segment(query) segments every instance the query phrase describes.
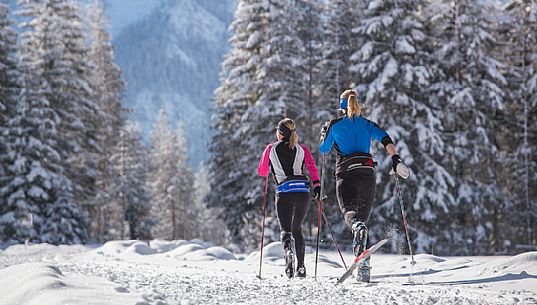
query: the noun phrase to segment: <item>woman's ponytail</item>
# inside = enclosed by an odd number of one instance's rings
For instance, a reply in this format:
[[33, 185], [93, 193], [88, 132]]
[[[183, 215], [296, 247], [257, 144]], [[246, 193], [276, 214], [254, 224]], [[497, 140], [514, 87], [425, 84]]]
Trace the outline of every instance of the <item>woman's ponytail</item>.
[[357, 93], [353, 90], [348, 89], [350, 90], [347, 90], [341, 94], [340, 98], [345, 99], [348, 101], [347, 110], [347, 115], [350, 119], [351, 118], [362, 115], [361, 114], [361, 107], [358, 102], [357, 95]]
[[289, 138], [289, 148], [292, 149], [295, 147], [298, 142], [298, 136], [296, 131], [296, 127], [294, 121], [290, 119], [288, 119], [287, 121], [286, 119], [285, 125], [291, 130], [291, 134]]
[[296, 130], [296, 126], [295, 122], [291, 119], [290, 118], [286, 118], [281, 120], [278, 124], [278, 125], [277, 129], [282, 140], [286, 142], [289, 142], [289, 147], [290, 149], [294, 149], [298, 142], [298, 136]]

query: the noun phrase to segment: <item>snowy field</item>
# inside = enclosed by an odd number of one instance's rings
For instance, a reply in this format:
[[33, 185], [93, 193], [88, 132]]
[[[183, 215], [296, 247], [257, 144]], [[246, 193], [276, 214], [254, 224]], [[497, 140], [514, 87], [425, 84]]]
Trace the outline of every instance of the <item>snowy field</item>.
[[[264, 251], [263, 280], [257, 279], [259, 252], [246, 255], [236, 255], [221, 247], [200, 241], [157, 241], [148, 247], [146, 243], [131, 241], [115, 241], [96, 246], [14, 245], [0, 252], [0, 304], [13, 305], [97, 304], [101, 305], [120, 304], [312, 304], [537, 304], [537, 251], [510, 257], [503, 256], [485, 257], [439, 257], [421, 254], [414, 257], [418, 264], [411, 269], [408, 256], [378, 254], [372, 257], [372, 284], [358, 284], [352, 277], [340, 286], [334, 283], [344, 271], [337, 252], [321, 251], [317, 282], [313, 280], [315, 254], [309, 249], [306, 258], [308, 278], [289, 280], [283, 276], [282, 253], [279, 242], [267, 245]], [[350, 262], [351, 257], [349, 252], [345, 258]]]

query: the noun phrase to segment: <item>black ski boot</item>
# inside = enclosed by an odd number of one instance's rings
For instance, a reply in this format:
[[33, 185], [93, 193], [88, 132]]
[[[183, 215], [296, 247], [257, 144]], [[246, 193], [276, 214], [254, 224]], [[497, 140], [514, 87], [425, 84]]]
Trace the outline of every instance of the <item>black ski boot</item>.
[[[364, 222], [359, 221], [355, 221], [352, 226], [353, 238], [353, 251], [356, 258], [363, 253], [367, 249], [368, 235], [368, 231], [367, 227]], [[370, 283], [370, 258], [366, 258], [368, 259], [362, 261], [357, 269], [356, 278], [358, 282]]]
[[287, 274], [288, 278], [294, 278], [294, 254], [292, 250], [292, 235], [289, 233], [285, 233], [281, 235], [281, 238], [284, 250], [285, 270], [286, 276]]
[[297, 277], [300, 278], [305, 278], [306, 276], [306, 270], [304, 266], [302, 266], [297, 268]]

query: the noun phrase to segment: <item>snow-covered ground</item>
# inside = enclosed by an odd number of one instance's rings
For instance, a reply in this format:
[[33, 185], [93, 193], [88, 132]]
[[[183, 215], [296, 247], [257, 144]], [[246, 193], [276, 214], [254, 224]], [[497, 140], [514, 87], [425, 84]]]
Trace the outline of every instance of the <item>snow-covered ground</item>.
[[[259, 253], [236, 255], [223, 248], [201, 241], [156, 241], [150, 242], [150, 248], [146, 243], [134, 241], [114, 241], [95, 246], [14, 245], [0, 252], [0, 304], [12, 305], [25, 304], [101, 304], [238, 304], [474, 304], [537, 304], [537, 252], [530, 252], [511, 257], [502, 256], [484, 257], [439, 257], [421, 254], [414, 257], [418, 264], [411, 269], [408, 256], [375, 254], [372, 259], [372, 284], [360, 284], [351, 279], [340, 285], [334, 283], [345, 270], [336, 252], [321, 251], [317, 282], [313, 279], [315, 254], [309, 249], [306, 259], [308, 278], [289, 280], [283, 276], [282, 250], [279, 243], [268, 244], [264, 249], [263, 280], [257, 279]], [[352, 257], [347, 252], [346, 258], [349, 263]]]

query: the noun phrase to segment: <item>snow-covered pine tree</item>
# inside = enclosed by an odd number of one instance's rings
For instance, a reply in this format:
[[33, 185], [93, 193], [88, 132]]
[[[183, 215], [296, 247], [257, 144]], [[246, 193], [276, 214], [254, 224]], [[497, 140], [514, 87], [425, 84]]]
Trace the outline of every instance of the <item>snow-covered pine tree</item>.
[[177, 222], [178, 208], [178, 204], [176, 196], [176, 181], [177, 177], [176, 166], [177, 163], [175, 151], [176, 143], [176, 137], [172, 131], [165, 110], [160, 110], [159, 117], [151, 134], [151, 146], [150, 155], [151, 169], [148, 182], [152, 198], [151, 202], [152, 206], [151, 213], [156, 220], [156, 223], [152, 231], [154, 237], [173, 240], [178, 238], [178, 226]]
[[146, 147], [142, 142], [141, 129], [140, 125], [127, 121], [125, 126], [120, 129], [120, 135], [110, 160], [117, 178], [113, 180], [112, 193], [116, 196], [113, 201], [122, 207], [122, 218], [115, 220], [123, 223], [123, 218], [129, 225], [129, 229], [128, 236], [132, 239], [151, 239], [151, 227], [152, 223], [150, 211], [151, 210], [150, 197], [147, 188], [148, 154]]
[[[512, 241], [516, 243], [531, 245], [537, 244], [537, 237], [535, 233], [537, 216], [535, 211], [537, 192], [537, 144], [537, 24], [537, 2], [526, 0], [511, 0], [504, 8], [505, 31], [502, 41], [506, 43], [503, 52], [505, 58], [511, 69], [511, 76], [509, 80], [510, 95], [511, 103], [507, 104], [506, 114], [510, 114], [504, 122], [508, 129], [506, 142], [503, 149], [507, 154], [508, 165], [503, 180], [503, 189], [507, 189], [510, 206], [502, 212], [509, 217], [509, 225], [503, 226], [503, 230], [513, 229], [510, 235]], [[520, 224], [524, 222], [524, 227]]]
[[[301, 65], [295, 64], [295, 69], [299, 79], [294, 79], [296, 90], [296, 94], [298, 102], [294, 105], [289, 105], [288, 115], [297, 122], [297, 128], [300, 133], [301, 142], [312, 146], [318, 144], [319, 131], [322, 124], [320, 114], [325, 109], [319, 109], [319, 101], [316, 97], [316, 91], [319, 84], [322, 73], [320, 67], [320, 63], [322, 56], [322, 15], [323, 3], [318, 0], [296, 0], [296, 12], [292, 19], [296, 20], [291, 26], [296, 27], [293, 34], [295, 40], [299, 40], [303, 50], [294, 54], [291, 60], [296, 61]], [[311, 147], [313, 152], [315, 147]]]
[[[434, 76], [431, 57], [427, 52], [426, 43], [428, 38], [423, 21], [423, 1], [405, 0], [389, 0], [387, 1], [370, 1], [364, 11], [357, 26], [353, 30], [361, 44], [350, 58], [351, 64], [349, 71], [353, 76], [356, 88], [368, 105], [372, 120], [376, 122], [391, 135], [402, 158], [412, 170], [412, 177], [402, 184], [402, 194], [407, 206], [410, 222], [410, 228], [417, 251], [431, 251], [438, 241], [444, 238], [444, 230], [436, 225], [443, 215], [448, 213], [455, 202], [449, 187], [454, 183], [453, 178], [442, 163], [444, 154], [445, 144], [438, 131], [442, 129], [442, 114], [428, 97], [429, 87]], [[395, 192], [393, 178], [389, 176], [391, 160], [381, 145], [373, 145], [374, 156], [379, 160], [377, 198], [380, 202], [374, 209], [371, 217], [372, 235], [378, 238], [384, 234], [387, 226], [396, 222], [402, 228], [401, 214], [398, 199]]]
[[[230, 238], [234, 241], [242, 242], [243, 236], [248, 236], [246, 245], [255, 247], [260, 234], [255, 232], [260, 223], [263, 195], [263, 180], [255, 176], [255, 168], [257, 161], [253, 162], [254, 156], [258, 157], [263, 148], [261, 143], [257, 143], [258, 147], [253, 156], [247, 156], [246, 148], [256, 145], [249, 140], [249, 132], [256, 133], [260, 130], [265, 131], [268, 126], [258, 127], [259, 122], [245, 120], [251, 116], [245, 112], [259, 99], [260, 91], [259, 85], [269, 86], [260, 82], [260, 66], [268, 51], [268, 12], [269, 0], [242, 0], [237, 3], [235, 18], [230, 27], [230, 49], [223, 62], [221, 76], [221, 85], [215, 92], [213, 123], [215, 133], [210, 149], [212, 154], [209, 167], [211, 191], [208, 197], [209, 206], [223, 209], [222, 217], [230, 231]], [[263, 143], [271, 140], [264, 138]], [[248, 227], [246, 231], [241, 229]]]
[[194, 237], [191, 232], [193, 227], [197, 227], [197, 214], [192, 212], [193, 198], [194, 194], [193, 183], [193, 179], [194, 179], [192, 170], [188, 164], [188, 147], [186, 142], [184, 122], [180, 119], [178, 125], [174, 150], [174, 156], [175, 162], [173, 179], [171, 181], [174, 185], [174, 198], [177, 203], [176, 221], [177, 225], [176, 232], [176, 236], [183, 239], [190, 239]]
[[[254, 80], [251, 84], [251, 92], [257, 97], [250, 106], [241, 119], [244, 128], [238, 129], [237, 138], [246, 139], [241, 160], [244, 167], [243, 177], [249, 181], [263, 181], [257, 175], [256, 169], [263, 149], [270, 143], [276, 141], [275, 128], [278, 122], [285, 117], [297, 118], [304, 110], [306, 101], [308, 77], [306, 48], [298, 33], [298, 25], [300, 13], [296, 1], [278, 0], [271, 0], [268, 4], [268, 17], [267, 34], [268, 40], [261, 45], [260, 56], [256, 70]], [[258, 183], [253, 190], [252, 186], [243, 183], [241, 187], [245, 197], [246, 202], [262, 206], [263, 183]], [[268, 206], [267, 215], [268, 219], [267, 228], [267, 240], [279, 240], [279, 226], [276, 220], [276, 211]], [[259, 218], [242, 229], [242, 238], [246, 240], [251, 239], [251, 232], [258, 230], [261, 219]], [[272, 196], [272, 186], [269, 191]]]
[[[296, 36], [302, 43], [305, 51], [295, 55], [304, 62], [304, 66], [298, 67], [299, 77], [295, 81], [300, 89], [296, 94], [301, 96], [299, 103], [290, 105], [293, 111], [289, 111], [289, 116], [295, 120], [301, 143], [308, 145], [315, 160], [322, 160], [318, 152], [319, 132], [322, 125], [329, 117], [327, 110], [329, 106], [334, 106], [330, 102], [319, 98], [321, 81], [328, 81], [324, 78], [326, 71], [321, 69], [323, 46], [323, 25], [325, 2], [317, 0], [296, 0], [297, 14], [293, 17], [296, 21]], [[326, 201], [326, 215], [334, 220], [341, 220], [338, 207], [334, 195]], [[304, 224], [310, 235], [314, 234], [313, 228], [317, 226], [317, 209], [311, 208]], [[335, 182], [330, 175], [325, 175], [325, 189], [329, 192], [324, 192], [331, 195], [334, 190]], [[318, 162], [319, 169], [320, 173], [320, 162]]]
[[504, 65], [495, 58], [496, 40], [493, 35], [494, 20], [489, 9], [476, 1], [459, 0], [455, 1], [438, 1], [431, 9], [436, 11], [431, 18], [434, 22], [437, 44], [434, 53], [436, 61], [442, 70], [443, 77], [433, 85], [433, 96], [437, 96], [439, 106], [443, 108], [445, 116], [441, 137], [449, 145], [445, 145], [445, 159], [446, 169], [454, 179], [455, 183], [454, 191], [456, 203], [455, 208], [451, 209], [451, 224], [445, 232], [451, 234], [451, 244], [448, 248], [475, 253], [485, 253], [500, 231], [494, 225], [504, 202], [498, 184], [499, 173], [496, 169], [504, 163], [498, 151], [495, 135], [496, 129], [493, 118], [498, 111], [504, 110], [504, 88], [507, 83], [502, 73]]
[[211, 241], [217, 244], [223, 244], [226, 242], [227, 234], [227, 228], [223, 221], [218, 216], [222, 214], [222, 208], [210, 208], [207, 206], [206, 197], [211, 191], [210, 186], [208, 183], [209, 180], [208, 171], [205, 164], [201, 163], [198, 168], [193, 185], [194, 192], [192, 205], [190, 206], [191, 212], [196, 218], [196, 222], [192, 223], [189, 229], [192, 237], [208, 241]]
[[44, 67], [43, 75], [50, 88], [47, 92], [47, 98], [60, 117], [58, 128], [61, 135], [61, 143], [65, 148], [62, 157], [68, 170], [67, 174], [73, 183], [74, 199], [81, 205], [88, 205], [95, 195], [95, 184], [97, 168], [97, 157], [101, 150], [100, 144], [97, 140], [97, 127], [102, 121], [102, 114], [98, 106], [92, 99], [93, 90], [91, 80], [92, 72], [88, 58], [88, 49], [83, 29], [83, 22], [79, 15], [80, 11], [78, 3], [73, 0], [45, 0], [40, 2], [42, 7], [41, 15], [37, 16], [38, 22], [32, 24], [34, 30], [44, 57]]
[[[320, 19], [321, 23], [321, 54], [318, 64], [320, 73], [315, 81], [314, 100], [313, 104], [314, 112], [313, 134], [312, 143], [314, 156], [318, 160], [319, 172], [321, 163], [321, 154], [317, 155], [320, 130], [323, 123], [341, 115], [337, 110], [339, 105], [339, 95], [345, 90], [351, 87], [355, 82], [352, 75], [348, 70], [352, 53], [356, 47], [360, 45], [359, 36], [351, 32], [361, 19], [361, 15], [364, 9], [365, 2], [360, 0], [335, 0], [322, 2], [323, 14]], [[341, 216], [338, 204], [335, 196], [330, 194], [335, 194], [335, 177], [331, 173], [335, 172], [336, 154], [332, 153], [327, 156], [324, 181], [325, 193], [329, 195], [325, 203], [326, 214], [336, 225], [332, 226], [335, 232], [341, 233], [347, 228]], [[316, 219], [318, 215], [313, 215], [311, 209], [308, 219]], [[348, 234], [342, 237], [348, 239]]]
[[340, 94], [354, 83], [353, 75], [347, 70], [350, 63], [350, 58], [356, 47], [360, 45], [360, 35], [353, 34], [353, 30], [360, 20], [364, 9], [364, 2], [359, 0], [335, 0], [325, 2], [325, 14], [322, 25], [323, 29], [322, 34], [322, 58], [319, 64], [322, 72], [320, 76], [319, 84], [319, 88], [316, 94], [321, 106], [325, 106], [318, 110], [321, 119], [328, 120], [336, 116], [335, 110], [338, 104]]
[[50, 87], [43, 75], [45, 69], [44, 52], [40, 43], [43, 39], [40, 32], [34, 30], [40, 19], [43, 7], [36, 3], [21, 0], [21, 15], [30, 19], [20, 25], [25, 31], [21, 33], [18, 68], [21, 73], [20, 82], [22, 89], [18, 97], [17, 105], [13, 116], [8, 123], [7, 140], [10, 150], [7, 156], [9, 164], [5, 178], [8, 182], [1, 190], [1, 194], [6, 203], [5, 211], [0, 224], [3, 238], [21, 241], [42, 241], [52, 243], [78, 243], [86, 241], [86, 215], [72, 200], [72, 186], [62, 162], [62, 149], [60, 132], [58, 128], [59, 116], [46, 97]]
[[[12, 27], [12, 22], [9, 18], [9, 14], [8, 7], [4, 4], [0, 2], [0, 190], [5, 184], [5, 171], [4, 169], [7, 165], [6, 160], [7, 154], [10, 150], [7, 144], [6, 134], [7, 130], [7, 123], [10, 118], [14, 116], [16, 107], [16, 102], [18, 91], [17, 81], [19, 76], [14, 56], [16, 51], [17, 34]], [[3, 213], [4, 205], [0, 205], [0, 218]], [[5, 238], [0, 235], [0, 240]]]
[[[113, 236], [107, 236], [106, 228], [114, 225], [107, 222], [121, 223], [123, 220], [112, 217], [104, 210], [111, 209], [118, 209], [110, 206], [118, 203], [112, 199], [115, 195], [110, 187], [116, 177], [110, 162], [113, 147], [119, 146], [119, 133], [123, 128], [123, 117], [121, 101], [125, 86], [120, 68], [116, 65], [111, 36], [108, 31], [109, 23], [102, 0], [93, 0], [86, 8], [86, 18], [89, 30], [89, 36], [91, 43], [88, 55], [92, 65], [92, 75], [91, 82], [94, 89], [92, 97], [103, 113], [101, 124], [97, 125], [96, 137], [102, 148], [102, 153], [97, 157], [96, 188], [96, 196], [88, 207], [92, 218], [91, 237], [99, 241]], [[128, 123], [128, 128], [133, 127]]]

